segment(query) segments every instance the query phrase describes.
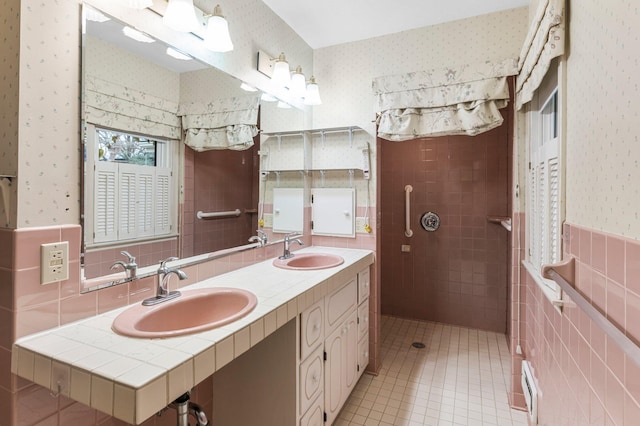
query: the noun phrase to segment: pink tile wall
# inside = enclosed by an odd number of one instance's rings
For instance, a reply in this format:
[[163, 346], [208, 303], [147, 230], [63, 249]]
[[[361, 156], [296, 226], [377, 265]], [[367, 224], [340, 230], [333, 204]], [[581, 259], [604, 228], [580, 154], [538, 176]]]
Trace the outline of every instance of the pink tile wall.
[[115, 261], [127, 259], [120, 253], [125, 250], [135, 257], [139, 268], [156, 264], [161, 260], [173, 256], [178, 256], [178, 237], [167, 239], [168, 240], [139, 243], [135, 243], [115, 248], [110, 248], [93, 250], [86, 252], [84, 256], [85, 268], [85, 278], [93, 278], [108, 275], [118, 272], [125, 276], [122, 267], [112, 270], [111, 267]]
[[[539, 400], [539, 424], [602, 424], [622, 426], [638, 424], [640, 409], [640, 370], [579, 308], [566, 306], [561, 314], [555, 310], [528, 273], [524, 272], [522, 285], [526, 294], [525, 325], [525, 338], [522, 343], [526, 358], [532, 363], [541, 393]], [[571, 224], [565, 224], [563, 236], [564, 256], [574, 256], [576, 260], [576, 288], [613, 323], [636, 343], [640, 342], [640, 242]]]
[[[380, 177], [382, 222], [381, 241], [381, 300], [383, 313], [409, 318], [429, 320], [505, 333], [507, 328], [507, 306], [509, 251], [509, 233], [498, 224], [489, 223], [486, 216], [508, 216], [510, 211], [509, 183], [511, 108], [502, 111], [506, 117], [505, 124], [496, 129], [474, 137], [458, 136], [419, 139], [400, 143], [383, 141], [378, 156], [382, 158]], [[420, 225], [420, 215], [429, 211], [437, 213], [441, 220], [440, 228], [434, 232], [426, 232]], [[414, 236], [405, 237], [405, 196], [404, 187], [412, 184], [411, 203], [411, 226]], [[410, 245], [410, 252], [401, 252], [402, 245]]]

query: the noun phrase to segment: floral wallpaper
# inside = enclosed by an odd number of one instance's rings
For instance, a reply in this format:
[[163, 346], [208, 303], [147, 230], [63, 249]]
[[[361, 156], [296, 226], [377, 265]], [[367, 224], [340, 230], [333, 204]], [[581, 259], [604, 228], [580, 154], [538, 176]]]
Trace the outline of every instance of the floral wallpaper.
[[80, 7], [77, 0], [59, 0], [52, 4], [32, 1], [21, 1], [20, 49], [19, 70], [20, 74], [19, 97], [19, 149], [17, 186], [19, 195], [17, 210], [17, 227], [28, 227], [63, 224], [77, 224], [79, 220], [80, 172], [79, 116], [80, 84], [80, 32], [78, 26], [80, 19]]
[[620, 0], [605, 3], [594, 0], [579, 1], [580, 6], [571, 8], [569, 25], [569, 48], [566, 72], [567, 76], [566, 207], [566, 218], [569, 223], [640, 240], [640, 210], [637, 203], [640, 198], [640, 134], [637, 124], [640, 120], [640, 86], [637, 80], [640, 73], [640, 59], [638, 47], [638, 29], [640, 25], [640, 10], [636, 1]]
[[[18, 120], [19, 88], [19, 50], [20, 46], [19, 31], [20, 0], [1, 0], [0, 8], [3, 12], [2, 24], [0, 28], [0, 37], [3, 41], [0, 45], [0, 54], [3, 64], [0, 70], [0, 98], [3, 106], [0, 112], [0, 175], [16, 176], [18, 160]], [[6, 191], [6, 203], [0, 200], [0, 227], [15, 228], [16, 220], [15, 203], [17, 192], [17, 186], [14, 182], [9, 186], [10, 182], [6, 181], [0, 185], [7, 186], [1, 190]]]

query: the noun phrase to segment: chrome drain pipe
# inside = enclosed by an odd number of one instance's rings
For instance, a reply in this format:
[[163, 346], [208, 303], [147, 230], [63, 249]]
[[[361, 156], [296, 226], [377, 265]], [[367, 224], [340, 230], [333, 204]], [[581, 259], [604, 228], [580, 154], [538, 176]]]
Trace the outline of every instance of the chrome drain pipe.
[[205, 413], [198, 404], [190, 401], [189, 393], [187, 392], [178, 398], [169, 405], [172, 408], [176, 409], [177, 413], [177, 426], [190, 426], [189, 421], [189, 415], [192, 415], [196, 420], [196, 426], [209, 426], [210, 424]]

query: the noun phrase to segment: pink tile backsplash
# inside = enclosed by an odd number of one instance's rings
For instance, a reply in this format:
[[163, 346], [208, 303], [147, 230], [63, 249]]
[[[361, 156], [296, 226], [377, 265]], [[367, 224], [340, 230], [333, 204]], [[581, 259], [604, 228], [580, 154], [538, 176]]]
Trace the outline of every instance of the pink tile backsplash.
[[[156, 277], [146, 278], [124, 285], [80, 295], [80, 280], [79, 253], [81, 230], [79, 226], [66, 225], [61, 227], [43, 228], [29, 232], [22, 231], [0, 232], [0, 247], [13, 246], [15, 240], [16, 252], [38, 251], [37, 262], [33, 267], [34, 259], [22, 259], [20, 263], [8, 262], [6, 268], [0, 267], [0, 278], [5, 278], [0, 283], [0, 296], [10, 297], [11, 303], [4, 300], [0, 306], [0, 413], [19, 418], [20, 424], [49, 425], [75, 424], [80, 417], [85, 424], [106, 425], [119, 425], [123, 423], [62, 397], [51, 398], [48, 390], [32, 383], [5, 376], [9, 371], [11, 345], [16, 338], [62, 325], [141, 300], [153, 293], [156, 283]], [[178, 285], [182, 286], [274, 257], [280, 252], [281, 246], [269, 246], [186, 268], [189, 278]], [[40, 286], [39, 244], [56, 241], [70, 241], [70, 279], [64, 282]], [[371, 361], [368, 368], [372, 371], [378, 370], [377, 341], [378, 292], [374, 273], [371, 277], [370, 316], [371, 337], [370, 342]], [[308, 245], [326, 245], [369, 248], [375, 250], [375, 239], [373, 235], [358, 235], [356, 239], [315, 239], [307, 235], [304, 242]], [[143, 251], [167, 254], [166, 250], [173, 250], [176, 244], [160, 244], [140, 249], [139, 255], [144, 256]], [[153, 418], [143, 424], [150, 426], [174, 425], [176, 420], [165, 416], [157, 419]], [[46, 401], [36, 411], [30, 411], [25, 408], [38, 403], [34, 400], [46, 397]], [[177, 287], [177, 282], [173, 279], [171, 288]], [[206, 396], [209, 389], [199, 391]], [[197, 400], [206, 407], [207, 401]], [[375, 221], [371, 224], [375, 231]]]
[[[533, 364], [539, 389], [546, 397], [539, 398], [539, 424], [563, 424], [565, 418], [570, 424], [615, 425], [619, 426], [636, 424], [640, 410], [640, 371], [588, 316], [578, 308], [566, 305], [561, 314], [556, 311], [537, 285], [525, 270], [522, 290], [526, 295], [526, 306], [521, 317], [525, 331], [521, 339], [525, 358]], [[565, 245], [569, 240], [570, 248], [564, 252], [575, 256], [578, 282], [575, 287], [598, 309], [633, 340], [640, 343], [640, 282], [640, 245], [638, 241], [566, 223], [564, 229]], [[511, 404], [518, 407], [516, 396], [520, 393], [519, 375], [513, 374]], [[513, 373], [517, 372], [516, 365], [520, 360], [512, 347]], [[566, 417], [571, 412], [571, 421]]]

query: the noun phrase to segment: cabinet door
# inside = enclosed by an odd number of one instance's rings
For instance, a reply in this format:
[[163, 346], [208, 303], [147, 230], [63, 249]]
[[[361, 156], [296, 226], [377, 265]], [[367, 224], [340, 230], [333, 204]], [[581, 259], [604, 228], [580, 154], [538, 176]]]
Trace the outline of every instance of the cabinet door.
[[357, 313], [354, 309], [351, 314], [329, 337], [325, 342], [325, 350], [327, 354], [325, 365], [325, 410], [327, 414], [327, 424], [331, 424], [333, 420], [340, 410], [358, 379], [358, 336]]
[[317, 347], [319, 348], [300, 365], [300, 385], [299, 389], [300, 411], [301, 413], [305, 413], [309, 408], [315, 399], [322, 393], [323, 373], [323, 366], [324, 362], [323, 357], [323, 351], [322, 347]]
[[345, 400], [355, 385], [359, 376], [358, 373], [358, 335], [357, 312], [354, 311], [345, 323], [346, 329], [346, 333], [344, 349], [343, 384], [344, 388]]
[[324, 385], [325, 409], [327, 416], [327, 424], [331, 424], [337, 415], [342, 405], [342, 401], [347, 398], [344, 394], [343, 378], [343, 355], [345, 348], [347, 331], [346, 326], [341, 325], [325, 340], [325, 350], [327, 354], [325, 365], [325, 380]]
[[369, 303], [368, 299], [359, 306], [358, 311], [358, 341], [361, 340], [364, 335], [368, 332], [369, 326]]
[[309, 410], [300, 420], [300, 426], [324, 426], [323, 395], [320, 395], [318, 399], [314, 402]]
[[368, 265], [366, 268], [359, 272], [357, 277], [358, 281], [358, 304], [361, 304], [364, 300], [368, 298], [370, 294], [370, 268]]
[[368, 333], [358, 342], [358, 364], [359, 372], [358, 376], [361, 376], [364, 372], [369, 362], [369, 344]]
[[301, 332], [300, 347], [301, 351], [300, 359], [303, 360], [322, 342], [323, 332], [323, 314], [324, 302], [320, 301], [304, 311], [301, 315]]

